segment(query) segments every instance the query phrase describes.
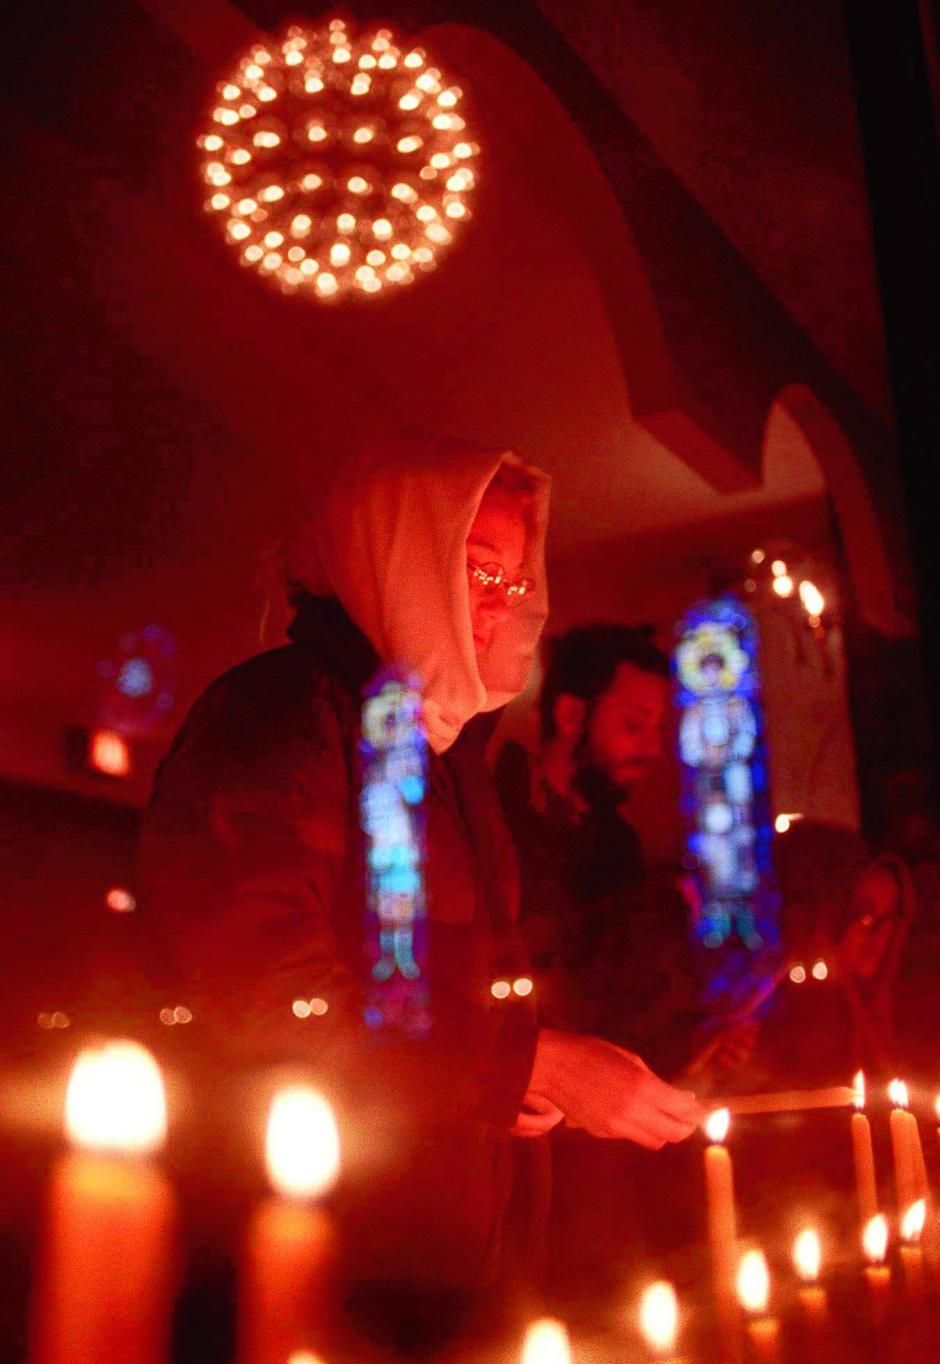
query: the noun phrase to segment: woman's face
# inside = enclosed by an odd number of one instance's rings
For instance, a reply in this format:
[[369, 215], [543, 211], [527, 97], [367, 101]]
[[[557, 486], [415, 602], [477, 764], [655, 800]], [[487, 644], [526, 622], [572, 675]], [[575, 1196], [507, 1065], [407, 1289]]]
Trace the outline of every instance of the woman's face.
[[[526, 525], [522, 506], [516, 498], [500, 491], [485, 493], [467, 538], [466, 549], [468, 563], [478, 566], [497, 565], [503, 569], [504, 583], [513, 583], [521, 577], [526, 550]], [[491, 641], [495, 630], [513, 608], [509, 604], [502, 586], [488, 586], [469, 575], [469, 598], [472, 634], [478, 661]]]

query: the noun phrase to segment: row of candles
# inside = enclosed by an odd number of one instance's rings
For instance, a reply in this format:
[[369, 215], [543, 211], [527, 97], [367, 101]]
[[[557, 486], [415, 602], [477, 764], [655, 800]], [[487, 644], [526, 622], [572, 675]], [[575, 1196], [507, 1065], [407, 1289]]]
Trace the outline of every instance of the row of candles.
[[[738, 1238], [733, 1166], [727, 1143], [731, 1119], [730, 1108], [713, 1110], [704, 1124], [708, 1143], [705, 1158], [709, 1245], [711, 1254], [716, 1317], [725, 1358], [740, 1359], [742, 1318], [753, 1358], [768, 1361], [778, 1360], [780, 1322], [769, 1312], [770, 1278], [763, 1252], [753, 1248], [742, 1253]], [[888, 1263], [889, 1220], [880, 1207], [871, 1124], [865, 1109], [866, 1090], [864, 1073], [857, 1073], [852, 1087], [840, 1086], [825, 1090], [750, 1096], [731, 1102], [738, 1113], [776, 1112], [854, 1105], [850, 1128], [861, 1244], [873, 1318], [877, 1324], [885, 1320], [891, 1293], [891, 1269]], [[910, 1109], [907, 1085], [896, 1079], [887, 1088], [892, 1108], [889, 1123], [900, 1244], [899, 1252], [909, 1304], [917, 1310], [925, 1299], [924, 1259], [932, 1269], [940, 1268], [940, 1250], [918, 1121]], [[824, 1325], [828, 1312], [827, 1293], [819, 1284], [821, 1248], [817, 1230], [807, 1226], [796, 1238], [792, 1257], [801, 1283], [799, 1297], [809, 1326]], [[940, 1123], [940, 1097], [935, 1106]]]
[[[159, 1066], [147, 1050], [134, 1042], [111, 1042], [78, 1055], [65, 1094], [65, 1126], [73, 1146], [52, 1171], [44, 1254], [32, 1309], [31, 1359], [37, 1364], [160, 1364], [167, 1358], [173, 1283], [174, 1197], [168, 1181], [149, 1158], [164, 1144], [167, 1126], [165, 1091]], [[327, 1101], [309, 1086], [293, 1085], [274, 1094], [267, 1122], [266, 1166], [273, 1191], [249, 1218], [239, 1301], [239, 1364], [319, 1364], [329, 1325], [333, 1238], [330, 1220], [316, 1202], [334, 1185], [339, 1169], [340, 1145], [335, 1119]], [[780, 1323], [769, 1311], [770, 1275], [762, 1251], [739, 1247], [732, 1161], [728, 1145], [730, 1109], [718, 1109], [707, 1118], [705, 1160], [709, 1240], [721, 1353], [738, 1359], [743, 1333], [757, 1359], [776, 1360]], [[875, 1163], [862, 1074], [851, 1088], [738, 1098], [732, 1105], [741, 1113], [854, 1103], [851, 1136], [868, 1284], [876, 1317], [884, 1316], [892, 1277], [887, 1261], [888, 1220], [879, 1209]], [[892, 1083], [890, 1128], [901, 1235], [901, 1259], [910, 1300], [921, 1303], [924, 1293], [924, 1253], [934, 1265], [937, 1253], [921, 1138], [903, 1083]], [[672, 1285], [659, 1281], [643, 1293], [637, 1323], [653, 1358], [672, 1359], [680, 1326], [678, 1301]], [[807, 1226], [796, 1239], [793, 1259], [801, 1282], [800, 1300], [809, 1325], [822, 1326], [827, 1314], [826, 1291], [818, 1284], [822, 1254], [817, 1231]], [[522, 1364], [562, 1364], [571, 1359], [563, 1324], [546, 1319], [532, 1324], [520, 1349]]]

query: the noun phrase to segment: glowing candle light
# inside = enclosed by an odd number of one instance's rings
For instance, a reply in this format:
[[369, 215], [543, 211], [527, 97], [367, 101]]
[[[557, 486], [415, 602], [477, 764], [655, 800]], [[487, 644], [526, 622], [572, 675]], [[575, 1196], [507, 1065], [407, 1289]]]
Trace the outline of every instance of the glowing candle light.
[[851, 1132], [857, 1199], [860, 1223], [863, 1228], [878, 1213], [878, 1198], [876, 1172], [870, 1123], [865, 1112], [866, 1090], [864, 1073], [860, 1069], [854, 1077], [855, 1109], [851, 1121]]
[[677, 1338], [679, 1322], [678, 1302], [673, 1285], [663, 1280], [649, 1286], [642, 1295], [639, 1311], [639, 1322], [641, 1333], [657, 1358], [665, 1359], [672, 1355]]
[[770, 1277], [765, 1257], [760, 1250], [750, 1250], [741, 1257], [737, 1274], [737, 1290], [740, 1303], [748, 1315], [747, 1330], [756, 1358], [763, 1361], [774, 1361], [778, 1359], [779, 1324], [776, 1318], [768, 1315], [770, 1288]]
[[873, 1318], [880, 1324], [887, 1314], [890, 1297], [890, 1269], [885, 1263], [888, 1240], [888, 1229], [887, 1220], [883, 1214], [878, 1214], [865, 1225], [862, 1238], [863, 1249], [868, 1261], [865, 1272]]
[[825, 1290], [818, 1282], [821, 1266], [821, 1247], [819, 1235], [814, 1228], [803, 1228], [795, 1239], [793, 1249], [793, 1261], [801, 1283], [799, 1294], [801, 1305], [809, 1322], [819, 1326], [825, 1320], [827, 1312], [827, 1295]]
[[240, 1312], [240, 1364], [265, 1364], [320, 1343], [330, 1328], [328, 1307], [333, 1236], [329, 1219], [311, 1202], [331, 1188], [339, 1171], [339, 1139], [334, 1116], [326, 1099], [308, 1086], [296, 1085], [277, 1092], [269, 1111], [266, 1142], [266, 1166], [275, 1193], [256, 1209], [249, 1225]]
[[521, 1364], [573, 1364], [568, 1332], [562, 1321], [553, 1318], [541, 1318], [532, 1323], [526, 1330], [521, 1356]]
[[81, 1052], [70, 1075], [65, 1104], [65, 1128], [76, 1149], [56, 1164], [51, 1181], [47, 1231], [32, 1322], [34, 1364], [99, 1364], [105, 1360], [134, 1360], [136, 1364], [158, 1364], [168, 1357], [171, 1293], [170, 1250], [175, 1203], [165, 1178], [146, 1159], [161, 1146], [166, 1134], [166, 1108], [162, 1077], [153, 1056], [135, 1042], [113, 1042]]
[[730, 1115], [727, 1107], [713, 1111], [705, 1120], [704, 1129], [709, 1142], [704, 1154], [705, 1166], [708, 1232], [716, 1307], [720, 1328], [726, 1339], [737, 1336], [738, 1312], [734, 1289], [735, 1271], [737, 1256], [737, 1236], [733, 1168], [730, 1154], [725, 1144], [730, 1126]]
[[896, 1079], [889, 1084], [888, 1091], [893, 1106], [889, 1119], [898, 1210], [908, 1208], [920, 1195], [917, 1150], [920, 1144], [916, 1120], [909, 1110], [908, 1087], [903, 1081]]
[[909, 1299], [914, 1306], [922, 1306], [924, 1299], [924, 1253], [921, 1243], [926, 1221], [927, 1207], [925, 1199], [919, 1199], [903, 1212], [900, 1222], [900, 1255]]

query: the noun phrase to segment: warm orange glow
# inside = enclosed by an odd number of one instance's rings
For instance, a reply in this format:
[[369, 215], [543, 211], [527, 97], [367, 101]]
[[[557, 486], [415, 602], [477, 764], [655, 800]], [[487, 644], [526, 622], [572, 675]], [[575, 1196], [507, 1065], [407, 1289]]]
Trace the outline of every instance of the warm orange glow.
[[677, 1296], [671, 1283], [660, 1281], [649, 1286], [642, 1295], [639, 1312], [640, 1329], [647, 1342], [653, 1349], [664, 1352], [673, 1348], [677, 1336], [679, 1315]]
[[860, 1069], [853, 1078], [853, 1084], [855, 1095], [853, 1102], [856, 1109], [860, 1110], [864, 1109], [866, 1101], [866, 1084], [864, 1071]]
[[111, 730], [95, 730], [90, 737], [88, 755], [89, 765], [95, 770], [109, 776], [124, 777], [130, 775], [131, 768], [130, 751], [124, 738]]
[[325, 1364], [321, 1357], [307, 1350], [296, 1351], [291, 1353], [287, 1360], [287, 1364]]
[[162, 1078], [158, 1065], [149, 1051], [135, 1042], [121, 1041], [82, 1051], [75, 1062], [68, 1084], [65, 1105], [65, 1127], [70, 1138], [81, 1146], [127, 1152], [149, 1152], [161, 1147], [166, 1134], [166, 1104]]
[[789, 978], [794, 984], [801, 984], [805, 982], [807, 978], [807, 974], [805, 968], [802, 964], [796, 964], [790, 969]]
[[794, 588], [793, 580], [789, 575], [784, 574], [774, 578], [772, 583], [773, 591], [779, 596], [783, 598], [788, 598], [793, 594]]
[[127, 913], [135, 911], [137, 907], [136, 899], [131, 892], [122, 887], [113, 887], [107, 892], [106, 899], [107, 908], [113, 912], [120, 913]]
[[908, 1207], [901, 1218], [900, 1229], [901, 1239], [908, 1244], [914, 1244], [919, 1241], [926, 1222], [926, 1202], [922, 1197]]
[[819, 1276], [821, 1265], [821, 1247], [819, 1235], [812, 1227], [801, 1230], [795, 1239], [793, 1249], [793, 1263], [800, 1278], [807, 1283], [815, 1282]]
[[817, 981], [822, 981], [828, 978], [829, 971], [827, 963], [823, 960], [819, 960], [812, 966], [812, 975]]
[[862, 1242], [864, 1253], [871, 1264], [882, 1264], [886, 1255], [888, 1239], [888, 1226], [886, 1217], [882, 1214], [878, 1214], [867, 1222], [863, 1231]]
[[571, 1364], [572, 1357], [567, 1329], [561, 1321], [551, 1318], [543, 1318], [533, 1322], [527, 1329], [522, 1347], [521, 1364]]
[[909, 1094], [907, 1084], [899, 1079], [893, 1079], [888, 1086], [888, 1095], [890, 1100], [894, 1107], [904, 1109], [909, 1108]]
[[773, 576], [776, 577], [786, 575], [787, 571], [787, 565], [782, 559], [774, 559], [771, 564], [771, 571]]
[[511, 988], [510, 983], [506, 980], [497, 980], [492, 983], [491, 988], [491, 992], [494, 998], [501, 1000], [507, 998], [511, 992]]
[[723, 1143], [727, 1138], [730, 1126], [730, 1111], [726, 1108], [720, 1108], [709, 1114], [704, 1123], [704, 1131], [709, 1141], [713, 1143]]
[[825, 608], [826, 602], [824, 597], [815, 584], [808, 580], [800, 581], [798, 592], [801, 601], [809, 616], [819, 618]]
[[516, 979], [513, 983], [513, 990], [516, 995], [520, 997], [525, 997], [532, 993], [533, 985], [531, 978], [524, 976]]
[[737, 1291], [740, 1302], [747, 1311], [754, 1314], [761, 1314], [766, 1311], [769, 1299], [770, 1285], [769, 1272], [764, 1254], [759, 1250], [750, 1250], [743, 1255], [739, 1262], [737, 1277]]
[[339, 1136], [333, 1111], [323, 1096], [309, 1086], [297, 1085], [280, 1090], [275, 1096], [268, 1117], [266, 1144], [266, 1165], [271, 1183], [278, 1192], [292, 1197], [315, 1197], [328, 1191], [335, 1181], [339, 1168]]

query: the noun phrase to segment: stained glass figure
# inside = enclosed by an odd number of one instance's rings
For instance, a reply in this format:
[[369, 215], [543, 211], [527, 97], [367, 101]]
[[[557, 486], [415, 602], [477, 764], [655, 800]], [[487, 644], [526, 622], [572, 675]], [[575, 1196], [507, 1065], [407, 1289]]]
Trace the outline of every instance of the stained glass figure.
[[394, 1027], [416, 1036], [426, 1032], [431, 1022], [424, 962], [426, 943], [424, 880], [424, 823], [423, 806], [427, 777], [427, 741], [420, 710], [421, 698], [417, 680], [398, 668], [381, 671], [368, 689], [362, 710], [360, 819], [366, 838], [367, 926], [370, 973], [364, 1014], [366, 1023], [373, 1028]]
[[757, 658], [757, 629], [752, 614], [731, 595], [695, 604], [678, 625], [674, 664], [679, 712], [678, 743], [682, 774], [682, 803], [687, 825], [688, 865], [696, 881], [698, 908], [695, 934], [706, 947], [716, 948], [735, 937], [749, 950], [774, 946], [777, 937], [770, 872], [771, 827], [767, 799], [767, 771]]

